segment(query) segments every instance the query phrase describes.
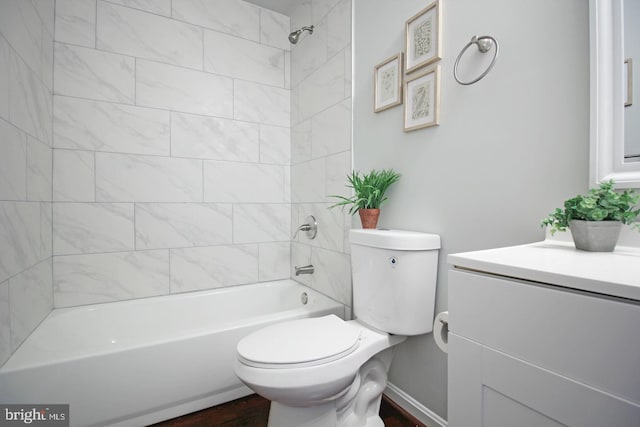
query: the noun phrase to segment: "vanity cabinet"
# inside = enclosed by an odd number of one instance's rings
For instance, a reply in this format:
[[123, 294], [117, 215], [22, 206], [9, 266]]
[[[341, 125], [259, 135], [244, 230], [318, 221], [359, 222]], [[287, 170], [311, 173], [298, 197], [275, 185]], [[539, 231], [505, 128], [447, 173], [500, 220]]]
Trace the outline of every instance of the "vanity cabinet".
[[448, 419], [449, 427], [541, 427], [552, 426], [599, 427], [640, 427], [640, 301], [634, 298], [636, 289], [604, 294], [593, 291], [617, 289], [640, 284], [640, 257], [627, 256], [634, 277], [629, 276], [629, 282], [599, 285], [591, 281], [581, 289], [579, 280], [564, 271], [559, 275], [557, 268], [579, 267], [580, 263], [601, 262], [602, 269], [607, 267], [607, 258], [600, 259], [590, 254], [575, 262], [575, 254], [560, 253], [574, 259], [574, 264], [558, 264], [552, 254], [543, 255], [543, 251], [564, 248], [518, 247], [513, 250], [542, 255], [542, 261], [520, 256], [509, 257], [505, 247], [495, 252], [484, 251], [478, 255], [461, 254], [449, 257]]

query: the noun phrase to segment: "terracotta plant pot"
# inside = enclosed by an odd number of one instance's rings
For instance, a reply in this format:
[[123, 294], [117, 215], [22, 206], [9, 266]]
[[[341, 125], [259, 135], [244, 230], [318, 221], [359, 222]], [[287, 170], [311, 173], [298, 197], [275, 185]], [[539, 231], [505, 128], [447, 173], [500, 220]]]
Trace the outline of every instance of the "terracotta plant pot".
[[380, 213], [380, 209], [359, 209], [359, 213], [363, 229], [376, 229], [378, 220]]
[[571, 220], [569, 226], [574, 242], [576, 249], [594, 252], [610, 252], [614, 250], [620, 233], [622, 223], [618, 221], [593, 221]]

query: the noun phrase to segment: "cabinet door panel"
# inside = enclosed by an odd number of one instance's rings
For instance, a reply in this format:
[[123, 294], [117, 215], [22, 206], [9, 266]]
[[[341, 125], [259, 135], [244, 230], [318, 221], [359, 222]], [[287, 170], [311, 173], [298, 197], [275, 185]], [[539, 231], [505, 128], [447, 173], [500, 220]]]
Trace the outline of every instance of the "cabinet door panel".
[[490, 388], [484, 386], [483, 391], [483, 404], [484, 408], [483, 415], [483, 426], [490, 427], [511, 427], [515, 426], [520, 427], [566, 427], [565, 425], [558, 422]]
[[[640, 405], [636, 405], [554, 373], [488, 348], [482, 346], [482, 380], [484, 388], [483, 397], [490, 396], [489, 400], [483, 399], [483, 413], [487, 415], [503, 411], [502, 418], [508, 414], [518, 414], [528, 420], [538, 419], [542, 424], [551, 426], [562, 425], [574, 427], [624, 427], [640, 425]], [[487, 393], [487, 388], [508, 397], [499, 399], [491, 393]], [[483, 424], [488, 427], [514, 425], [523, 426], [528, 424], [498, 424]]]
[[640, 404], [640, 341], [637, 336], [640, 323], [640, 305], [630, 302], [608, 299], [530, 283], [504, 279], [493, 276], [466, 272], [452, 269], [449, 276], [449, 330], [457, 334], [576, 380]]

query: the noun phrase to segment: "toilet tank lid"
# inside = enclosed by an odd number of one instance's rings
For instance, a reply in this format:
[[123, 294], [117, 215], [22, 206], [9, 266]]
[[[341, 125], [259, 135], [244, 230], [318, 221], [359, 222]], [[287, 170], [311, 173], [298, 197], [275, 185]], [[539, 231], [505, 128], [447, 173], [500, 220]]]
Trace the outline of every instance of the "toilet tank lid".
[[350, 242], [357, 245], [380, 248], [398, 250], [433, 250], [440, 249], [440, 235], [406, 230], [372, 229], [352, 229], [349, 233]]

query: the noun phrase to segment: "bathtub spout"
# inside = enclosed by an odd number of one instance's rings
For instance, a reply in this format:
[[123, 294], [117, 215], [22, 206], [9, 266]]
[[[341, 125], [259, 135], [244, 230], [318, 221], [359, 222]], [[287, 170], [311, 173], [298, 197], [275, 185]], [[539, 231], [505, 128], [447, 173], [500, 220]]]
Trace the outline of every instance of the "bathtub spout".
[[313, 265], [307, 265], [305, 266], [300, 266], [302, 267], [295, 266], [295, 275], [297, 276], [301, 274], [312, 274], [314, 273], [314, 269]]

